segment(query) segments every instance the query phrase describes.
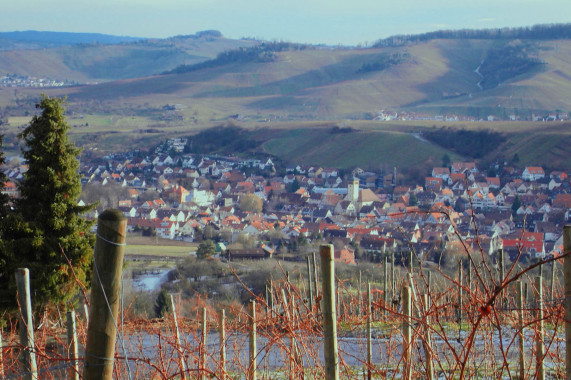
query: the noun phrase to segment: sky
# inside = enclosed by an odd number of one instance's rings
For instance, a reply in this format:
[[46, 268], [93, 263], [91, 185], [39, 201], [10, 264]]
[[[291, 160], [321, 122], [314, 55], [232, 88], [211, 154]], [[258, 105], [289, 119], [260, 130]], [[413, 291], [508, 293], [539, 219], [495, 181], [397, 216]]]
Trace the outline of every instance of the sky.
[[219, 30], [224, 36], [232, 38], [253, 37], [259, 39], [334, 45], [346, 45], [369, 44], [379, 39], [399, 34], [414, 34], [445, 29], [475, 29], [528, 26], [538, 24], [571, 23], [571, 0], [345, 0], [116, 0], [19, 0], [5, 2], [0, 13], [0, 32], [28, 30], [97, 33], [126, 36], [156, 38], [193, 34], [203, 30]]

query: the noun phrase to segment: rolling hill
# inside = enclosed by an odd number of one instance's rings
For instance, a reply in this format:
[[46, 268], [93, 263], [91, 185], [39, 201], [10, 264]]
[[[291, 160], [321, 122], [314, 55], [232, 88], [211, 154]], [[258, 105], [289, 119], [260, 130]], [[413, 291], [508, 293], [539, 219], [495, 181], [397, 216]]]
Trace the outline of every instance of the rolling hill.
[[214, 58], [218, 53], [233, 49], [255, 45], [257, 42], [249, 40], [235, 40], [224, 38], [218, 31], [205, 31], [192, 35], [171, 37], [167, 39], [146, 39], [89, 34], [36, 32], [17, 32], [0, 34], [0, 73], [7, 73], [16, 75], [72, 81], [82, 84], [156, 75], [184, 64], [194, 64]]
[[[316, 48], [276, 52], [270, 61], [239, 61], [193, 71], [108, 83], [95, 86], [57, 90], [69, 95], [70, 101], [78, 103], [103, 99], [113, 102], [162, 104], [176, 103], [206, 111], [209, 119], [219, 119], [235, 114], [258, 120], [335, 119], [372, 119], [379, 110], [398, 110], [435, 115], [458, 114], [480, 119], [492, 115], [505, 119], [510, 115], [525, 118], [558, 110], [567, 112], [571, 107], [571, 65], [571, 40], [532, 42], [510, 41], [501, 43], [520, 45], [513, 54], [534, 49], [533, 57], [519, 63], [516, 57], [500, 57], [487, 68], [488, 85], [482, 86], [483, 78], [476, 71], [492, 52], [504, 51], [495, 40], [433, 40], [411, 46], [368, 49], [332, 49]], [[503, 70], [505, 63], [514, 65], [512, 70]], [[377, 65], [380, 70], [366, 70]]]
[[[19, 63], [21, 70], [48, 75], [68, 75], [81, 83], [97, 78], [105, 83], [48, 89], [18, 88], [0, 88], [0, 104], [8, 116], [20, 115], [31, 109], [40, 92], [55, 96], [67, 96], [72, 120], [79, 125], [74, 131], [79, 140], [122, 145], [130, 137], [152, 140], [165, 135], [189, 135], [213, 126], [231, 122], [263, 136], [252, 151], [270, 153], [284, 160], [345, 167], [387, 164], [404, 166], [437, 161], [445, 153], [461, 158], [491, 160], [497, 157], [518, 155], [523, 163], [551, 165], [571, 169], [564, 153], [570, 137], [569, 124], [559, 122], [536, 124], [517, 122], [501, 124], [464, 122], [461, 118], [486, 119], [490, 116], [506, 120], [511, 117], [523, 120], [571, 111], [571, 39], [567, 34], [568, 26], [542, 29], [540, 33], [506, 32], [497, 34], [474, 32], [438, 33], [428, 36], [407, 36], [381, 42], [370, 48], [332, 47], [226, 39], [215, 33], [105, 45], [76, 45], [44, 50], [0, 52], [0, 72]], [[434, 143], [428, 144], [416, 134], [433, 127], [445, 125], [461, 129], [494, 129], [504, 137], [496, 148], [490, 147], [478, 157]], [[399, 112], [410, 120], [391, 123], [373, 120], [381, 110]], [[347, 135], [330, 134], [313, 125], [318, 121], [329, 128], [344, 124], [357, 130]], [[460, 121], [444, 122], [444, 116], [456, 115]], [[150, 129], [155, 136], [143, 135]]]

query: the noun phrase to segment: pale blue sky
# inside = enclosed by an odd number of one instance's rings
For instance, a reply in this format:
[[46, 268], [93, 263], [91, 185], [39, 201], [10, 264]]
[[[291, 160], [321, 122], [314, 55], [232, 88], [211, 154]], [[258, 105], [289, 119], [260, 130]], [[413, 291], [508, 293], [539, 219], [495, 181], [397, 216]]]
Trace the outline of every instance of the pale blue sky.
[[514, 27], [548, 23], [571, 23], [571, 1], [565, 0], [360, 0], [341, 1], [335, 0], [96, 0], [18, 0], [4, 2], [0, 15], [0, 31], [31, 30], [102, 33], [109, 34], [143, 37], [165, 37], [184, 34], [192, 34], [200, 30], [215, 29], [232, 38], [255, 37], [270, 40], [334, 44], [354, 44], [370, 42], [396, 34], [413, 34], [443, 29]]

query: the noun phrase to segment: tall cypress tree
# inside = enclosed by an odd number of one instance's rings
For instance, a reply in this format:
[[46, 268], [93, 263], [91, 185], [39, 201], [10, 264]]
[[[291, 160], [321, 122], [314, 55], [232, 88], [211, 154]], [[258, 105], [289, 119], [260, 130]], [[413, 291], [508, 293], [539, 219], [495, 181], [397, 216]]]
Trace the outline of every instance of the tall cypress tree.
[[68, 301], [80, 289], [77, 280], [85, 284], [91, 270], [94, 236], [89, 232], [92, 225], [83, 215], [94, 206], [79, 206], [78, 202], [81, 191], [81, 183], [78, 158], [80, 151], [68, 138], [67, 134], [70, 128], [65, 121], [63, 99], [42, 96], [41, 102], [35, 106], [43, 111], [34, 117], [27, 128], [19, 136], [25, 143], [22, 153], [29, 168], [19, 186], [20, 196], [16, 203], [17, 212], [21, 217], [22, 228], [14, 232], [14, 240], [19, 241], [18, 246], [17, 265], [30, 268], [32, 290], [36, 303], [60, 303]]
[[3, 147], [4, 135], [0, 135], [0, 223], [5, 218], [7, 214], [9, 209], [9, 205], [10, 197], [2, 192], [5, 186], [8, 179], [6, 175], [3, 170], [3, 168], [6, 162], [4, 151], [2, 149]]

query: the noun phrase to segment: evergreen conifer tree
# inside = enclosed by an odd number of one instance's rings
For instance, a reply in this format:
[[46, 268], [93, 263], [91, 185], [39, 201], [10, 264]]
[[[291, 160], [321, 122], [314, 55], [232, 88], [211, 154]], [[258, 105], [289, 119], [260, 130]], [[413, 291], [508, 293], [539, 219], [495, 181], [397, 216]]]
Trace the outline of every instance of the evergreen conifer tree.
[[78, 280], [86, 285], [91, 271], [94, 237], [90, 232], [92, 224], [83, 215], [94, 206], [79, 206], [78, 202], [81, 191], [78, 157], [81, 151], [68, 140], [69, 127], [65, 121], [63, 99], [42, 96], [42, 101], [35, 106], [41, 109], [41, 114], [34, 117], [28, 126], [19, 136], [26, 143], [22, 152], [28, 166], [28, 170], [19, 186], [20, 196], [16, 203], [16, 214], [11, 216], [13, 220], [10, 228], [3, 230], [3, 248], [9, 258], [12, 254], [13, 262], [3, 268], [0, 282], [5, 281], [6, 274], [13, 278], [6, 270], [13, 271], [17, 267], [28, 267], [30, 272], [33, 301], [38, 306], [52, 302], [57, 304], [69, 301], [79, 290]]
[[170, 310], [170, 299], [167, 290], [163, 288], [157, 297], [154, 307], [155, 315], [158, 318], [163, 318]]
[[0, 135], [0, 217], [0, 221], [4, 219], [7, 214], [9, 209], [9, 205], [10, 197], [6, 194], [4, 194], [1, 190], [4, 189], [8, 179], [6, 175], [3, 170], [6, 161], [3, 149], [2, 151], [4, 135]]

